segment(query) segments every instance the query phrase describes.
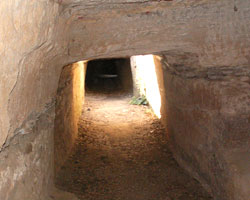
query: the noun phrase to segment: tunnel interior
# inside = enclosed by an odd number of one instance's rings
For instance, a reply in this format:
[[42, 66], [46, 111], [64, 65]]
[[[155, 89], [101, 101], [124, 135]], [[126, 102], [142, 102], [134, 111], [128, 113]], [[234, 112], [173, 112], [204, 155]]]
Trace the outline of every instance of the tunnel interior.
[[[175, 199], [180, 196], [184, 198], [200, 198], [200, 200], [211, 200], [210, 196], [196, 180], [186, 175], [174, 159], [167, 145], [167, 139], [164, 127], [160, 117], [161, 110], [164, 106], [164, 84], [162, 80], [162, 73], [161, 56], [149, 55], [140, 55], [128, 58], [92, 60], [75, 63], [64, 67], [61, 74], [57, 96], [55, 128], [55, 184], [58, 189], [74, 194], [81, 200], [105, 200], [116, 199], [127, 200], [131, 199], [138, 200], [147, 200], [168, 198]], [[149, 105], [131, 104], [131, 93], [136, 96], [148, 98]], [[179, 188], [174, 190], [165, 189], [172, 187]], [[184, 184], [188, 179], [189, 185]]]
[[115, 58], [113, 59], [101, 59], [88, 61], [87, 66], [85, 88], [86, 86], [86, 91], [107, 92], [116, 92], [131, 93], [133, 89], [132, 73], [131, 72], [130, 59], [128, 58]]
[[[88, 195], [97, 190], [102, 190], [99, 186], [104, 180], [106, 189], [97, 193], [96, 199], [101, 192], [102, 199], [109, 199], [113, 195], [126, 200], [126, 194], [130, 193], [131, 188], [121, 188], [119, 184], [111, 185], [107, 183], [109, 178], [116, 182], [124, 181], [135, 187], [141, 187], [150, 188], [150, 185], [136, 184], [142, 182], [150, 182], [147, 176], [142, 181], [143, 174], [128, 170], [133, 164], [138, 172], [144, 168], [146, 175], [154, 171], [149, 166], [144, 164], [143, 157], [149, 163], [157, 163], [155, 167], [166, 172], [175, 165], [173, 175], [184, 173], [179, 171], [178, 164], [171, 165], [171, 161], [162, 158], [175, 158], [192, 175], [189, 165], [198, 161], [204, 163], [208, 161], [199, 153], [196, 161], [187, 161], [174, 152], [180, 152], [186, 156], [193, 151], [189, 144], [207, 143], [203, 136], [204, 127], [211, 126], [212, 120], [204, 121], [202, 125], [194, 123], [197, 116], [201, 115], [199, 110], [190, 113], [188, 109], [182, 108], [190, 108], [190, 103], [203, 96], [212, 95], [211, 91], [207, 93], [203, 90], [199, 93], [199, 88], [193, 87], [189, 77], [184, 81], [175, 73], [180, 73], [171, 67], [176, 61], [185, 63], [194, 55], [174, 55], [174, 59], [165, 55], [151, 55], [134, 56], [124, 59], [104, 59], [78, 62], [64, 67], [60, 77], [57, 95], [55, 126], [55, 170], [57, 187], [62, 190], [71, 192], [83, 199], [92, 199]], [[177, 179], [182, 182], [166, 183], [166, 188], [173, 184], [177, 187], [182, 187], [184, 182], [188, 180], [190, 183], [188, 191], [181, 190], [176, 193], [171, 190], [168, 195], [175, 199], [178, 192], [185, 200], [189, 195], [193, 198], [200, 197], [205, 200], [212, 198], [206, 192], [213, 193], [206, 186], [206, 177], [202, 177], [202, 171], [198, 179], [206, 190], [200, 189], [195, 192], [192, 189], [201, 187], [190, 178], [182, 176]], [[157, 119], [147, 119], [147, 110], [140, 112], [128, 107], [129, 103], [128, 95], [119, 95], [125, 91], [133, 91], [133, 95], [138, 96], [144, 95], [148, 100], [153, 113], [157, 115]], [[110, 173], [105, 174], [106, 170], [122, 170], [126, 170], [125, 174], [111, 173], [116, 177], [111, 177]], [[189, 142], [182, 140], [183, 134], [194, 134], [195, 140], [190, 137]], [[146, 135], [164, 143], [155, 142], [156, 146], [151, 146], [152, 142], [149, 138], [144, 139]], [[124, 194], [116, 193], [109, 194], [105, 190], [122, 190]], [[163, 147], [162, 152], [168, 152], [166, 156], [155, 152], [159, 147]], [[170, 145], [164, 150], [168, 141], [179, 141], [177, 145]], [[158, 192], [153, 192], [148, 196], [166, 192], [167, 190], [159, 190], [155, 188]], [[150, 135], [157, 132], [159, 137], [164, 136], [167, 141]], [[131, 183], [127, 176], [132, 173], [135, 180]], [[143, 193], [145, 190], [138, 189], [130, 194]], [[143, 134], [138, 135], [131, 133], [132, 128]], [[216, 162], [212, 168], [219, 170], [220, 166]], [[152, 180], [160, 185], [158, 175]], [[163, 157], [159, 160], [152, 160], [151, 156]], [[168, 180], [167, 174], [161, 173], [159, 177], [166, 176], [164, 180]], [[203, 80], [198, 80], [200, 87], [205, 84]], [[203, 116], [210, 118], [210, 114], [202, 112]], [[153, 148], [143, 148], [139, 151], [140, 146], [150, 146]], [[161, 125], [167, 127], [169, 131], [165, 132]], [[182, 73], [185, 64], [179, 66]], [[126, 152], [128, 158], [124, 159], [124, 152]], [[202, 107], [211, 106], [202, 103]], [[147, 125], [152, 125], [151, 129], [147, 129]], [[160, 167], [168, 162], [164, 169]], [[85, 185], [82, 190], [79, 184]], [[154, 127], [156, 123], [160, 123], [158, 127]], [[119, 180], [115, 178], [125, 176]], [[93, 99], [91, 91], [95, 94]], [[120, 166], [128, 166], [121, 169]], [[169, 152], [169, 147], [173, 153]], [[197, 131], [192, 132], [193, 128]], [[88, 181], [93, 184], [85, 183]], [[144, 199], [148, 198], [142, 195]], [[213, 101], [212, 97], [208, 98]]]
[[[156, 140], [166, 141], [174, 159], [170, 159], [168, 163], [172, 164], [176, 161], [190, 176], [194, 178], [217, 200], [249, 200], [250, 192], [250, 67], [250, 10], [249, 1], [242, 0], [200, 1], [168, 1], [118, 0], [39, 0], [35, 1], [25, 0], [2, 0], [0, 4], [0, 33], [1, 37], [0, 48], [0, 112], [0, 200], [15, 200], [26, 199], [30, 200], [59, 199], [50, 193], [54, 185], [54, 178], [67, 162], [79, 141], [78, 126], [79, 120], [89, 122], [81, 126], [82, 131], [99, 124], [97, 135], [89, 134], [90, 148], [86, 150], [88, 143], [82, 143], [85, 157], [89, 151], [100, 163], [100, 167], [90, 168], [82, 171], [76, 170], [80, 174], [87, 171], [90, 178], [89, 182], [94, 184], [99, 181], [100, 185], [108, 180], [101, 177], [107, 165], [111, 163], [108, 155], [99, 155], [97, 146], [90, 145], [101, 132], [105, 142], [101, 146], [123, 163], [114, 165], [113, 171], [122, 172], [122, 166], [126, 165], [131, 169], [130, 176], [123, 184], [130, 194], [134, 194], [132, 189], [134, 174], [142, 172], [140, 182], [154, 185], [156, 178], [162, 178], [160, 184], [167, 180], [174, 171], [168, 170], [163, 179], [161, 172], [168, 168], [163, 161], [167, 158], [173, 158], [167, 153], [158, 154], [156, 148], [152, 151], [148, 151]], [[160, 59], [150, 58], [145, 62], [130, 61], [133, 83], [140, 82], [142, 77], [147, 77], [139, 89], [133, 86], [133, 95], [145, 95], [150, 102], [150, 106], [158, 112], [157, 118], [166, 128], [163, 132], [153, 123], [149, 120], [144, 123], [139, 120], [148, 119], [144, 114], [149, 110], [140, 111], [123, 103], [124, 108], [112, 106], [118, 103], [114, 97], [112, 103], [98, 101], [104, 97], [95, 99], [96, 105], [94, 109], [85, 93], [85, 74], [88, 63], [79, 61], [83, 60], [121, 58], [149, 53], [159, 55]], [[90, 87], [97, 83], [107, 93], [127, 87], [122, 85], [128, 76], [121, 76], [118, 70], [106, 73], [90, 83]], [[134, 137], [129, 139], [122, 128], [132, 128], [139, 121], [134, 133], [144, 133], [141, 127], [149, 131], [143, 136], [150, 136], [147, 143], [141, 143], [138, 153], [130, 156], [125, 152], [141, 139]], [[190, 197], [184, 195], [175, 196], [174, 191], [180, 189], [179, 185], [166, 187], [162, 184], [157, 185], [174, 196], [166, 194], [166, 199], [176, 200], [201, 199], [189, 193]], [[144, 76], [135, 76], [145, 72], [145, 66], [140, 71], [139, 63], [151, 64], [155, 61], [163, 67], [153, 69]], [[136, 194], [147, 194], [150, 200], [159, 198], [150, 196], [148, 191], [160, 191], [153, 186]], [[80, 185], [83, 192], [89, 189], [78, 179], [73, 182]], [[142, 167], [134, 167], [136, 160], [147, 166], [148, 172]], [[151, 99], [147, 95], [155, 97], [162, 102], [153, 105]], [[88, 121], [87, 116], [100, 117], [94, 122]], [[95, 160], [88, 159], [81, 163], [87, 164], [95, 163]], [[158, 130], [166, 136], [157, 140]], [[149, 160], [143, 160], [146, 151], [151, 156]], [[190, 186], [190, 179], [184, 179], [184, 186]], [[160, 162], [163, 166], [162, 171], [155, 168]], [[111, 119], [107, 117], [110, 113], [116, 107]], [[115, 125], [116, 132], [108, 130]], [[159, 89], [150, 88], [158, 83]], [[105, 111], [102, 116], [95, 111]], [[111, 196], [108, 200], [121, 198]], [[154, 71], [158, 74], [157, 79], [153, 75]], [[113, 188], [107, 191], [120, 191]], [[154, 85], [148, 81], [154, 79]], [[148, 130], [149, 125], [154, 128]], [[142, 188], [143, 184], [135, 188]], [[136, 198], [130, 196], [129, 200]], [[126, 110], [131, 111], [126, 115]]]

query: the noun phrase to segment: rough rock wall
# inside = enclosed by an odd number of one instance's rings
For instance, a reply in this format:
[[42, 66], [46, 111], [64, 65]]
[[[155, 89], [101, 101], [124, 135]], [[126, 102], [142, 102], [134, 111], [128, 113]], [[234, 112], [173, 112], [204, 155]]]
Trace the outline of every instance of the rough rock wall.
[[54, 164], [53, 155], [53, 143], [54, 111], [54, 104], [53, 103], [41, 114], [37, 118], [35, 115], [29, 116], [29, 119], [21, 125], [20, 131], [22, 131], [18, 137], [12, 138], [8, 145], [0, 154], [0, 200], [18, 200], [23, 199], [32, 200], [36, 200], [40, 199], [45, 200], [49, 200], [48, 192], [53, 186], [53, 168]]
[[169, 142], [175, 157], [181, 166], [185, 168], [202, 183], [205, 188], [212, 193], [215, 199], [222, 200], [247, 200], [250, 195], [250, 178], [249, 174], [250, 164], [249, 158], [250, 154], [249, 148], [250, 136], [250, 68], [241, 66], [237, 68], [231, 67], [215, 67], [207, 69], [196, 69], [192, 54], [187, 57], [177, 54], [172, 56], [165, 55], [163, 62], [165, 66], [164, 76], [166, 92], [167, 107], [166, 111], [167, 117], [167, 131], [169, 138]]
[[54, 140], [55, 144], [54, 148], [55, 156], [55, 174], [59, 170], [62, 165], [67, 158], [67, 155], [70, 153], [73, 146], [78, 135], [78, 124], [79, 118], [81, 114], [84, 98], [84, 91], [85, 75], [87, 63], [81, 61], [64, 67], [61, 74], [58, 87], [56, 101], [56, 110], [55, 123]]
[[51, 44], [52, 43], [53, 31], [54, 26], [58, 12], [58, 5], [50, 1], [31, 1], [27, 0], [21, 1], [7, 1], [5, 0], [0, 2], [0, 25], [0, 33], [1, 37], [0, 46], [0, 61], [1, 71], [0, 78], [1, 82], [0, 87], [1, 91], [0, 100], [1, 109], [0, 124], [0, 147], [6, 142], [7, 137], [12, 138], [15, 131], [29, 115], [33, 111], [41, 112], [44, 108], [45, 104], [51, 102], [47, 95], [51, 93], [50, 87], [46, 87], [54, 82], [48, 74], [53, 74], [58, 73], [50, 66], [45, 63], [53, 57], [53, 53], [50, 55], [49, 51], [53, 48]]
[[48, 199], [48, 192], [51, 188], [53, 183], [53, 146], [54, 114], [54, 90], [58, 82], [57, 77], [61, 70], [52, 67], [49, 62], [56, 53], [56, 48], [53, 48], [53, 33], [59, 6], [52, 1], [44, 1], [17, 0], [9, 1], [5, 0], [0, 2], [0, 95], [0, 182], [0, 200], [41, 199]]

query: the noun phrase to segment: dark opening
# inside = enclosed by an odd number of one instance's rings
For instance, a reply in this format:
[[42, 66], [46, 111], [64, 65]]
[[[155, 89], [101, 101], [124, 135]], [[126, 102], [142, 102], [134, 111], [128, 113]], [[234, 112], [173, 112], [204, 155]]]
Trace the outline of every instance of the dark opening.
[[128, 58], [120, 58], [118, 59], [104, 59], [89, 61], [87, 65], [86, 80], [86, 91], [105, 92], [122, 92], [131, 93], [132, 91], [133, 85], [131, 69], [130, 64], [130, 59]]

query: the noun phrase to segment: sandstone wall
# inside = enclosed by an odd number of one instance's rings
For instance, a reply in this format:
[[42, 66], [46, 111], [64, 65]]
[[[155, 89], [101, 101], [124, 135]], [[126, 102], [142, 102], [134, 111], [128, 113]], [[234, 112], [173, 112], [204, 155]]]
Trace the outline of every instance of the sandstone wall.
[[37, 117], [34, 115], [29, 116], [28, 120], [23, 123], [19, 130], [21, 131], [20, 135], [11, 139], [8, 145], [0, 154], [0, 200], [18, 200], [22, 199], [33, 200], [43, 199], [45, 200], [49, 199], [48, 193], [53, 187], [53, 168], [54, 164], [53, 155], [53, 145], [54, 111], [53, 101], [44, 112]]
[[[167, 131], [166, 135], [169, 139], [169, 144], [178, 163], [203, 184], [203, 185], [217, 200], [231, 200], [235, 199], [244, 200], [250, 196], [250, 172], [249, 174], [250, 164], [249, 158], [250, 128], [250, 68], [247, 66], [239, 66], [237, 69], [233, 67], [213, 67], [206, 69], [197, 68], [197, 59], [196, 55], [177, 52], [168, 53], [161, 56], [133, 56], [131, 59], [134, 83], [134, 90], [136, 95], [145, 95], [156, 114], [160, 111], [161, 120]], [[160, 100], [155, 93], [158, 89]], [[161, 105], [159, 111], [157, 105]]]
[[59, 68], [56, 69], [56, 64], [49, 63], [55, 55], [57, 50], [52, 44], [55, 24], [57, 20], [59, 6], [56, 2], [43, 0], [33, 1], [26, 0], [22, 1], [17, 0], [11, 1], [0, 1], [0, 97], [0, 200], [41, 199], [48, 199], [48, 194], [53, 184], [53, 141], [54, 119], [54, 94], [60, 72]]
[[87, 64], [86, 62], [79, 62], [71, 65], [65, 66], [62, 71], [60, 78], [57, 92], [56, 105], [55, 128], [54, 134], [54, 138], [55, 146], [54, 145], [55, 153], [55, 172], [57, 172], [67, 158], [73, 147], [76, 139], [78, 135], [78, 122], [81, 115], [82, 108], [84, 99], [84, 91], [85, 75]]
[[203, 184], [204, 187], [213, 194], [214, 198], [220, 200], [245, 200], [249, 198], [250, 194], [250, 190], [248, 186], [250, 185], [249, 172], [250, 164], [249, 160], [250, 124], [250, 71], [249, 67], [238, 67], [238, 69], [228, 67], [220, 68], [212, 68], [205, 70], [200, 70], [192, 67], [190, 56], [186, 62], [191, 64], [187, 66], [180, 63], [179, 56], [174, 57], [165, 56], [163, 63], [165, 63], [164, 77], [166, 92], [166, 100], [167, 106], [166, 111], [167, 119], [166, 123], [169, 142], [175, 157], [181, 166], [186, 169]]

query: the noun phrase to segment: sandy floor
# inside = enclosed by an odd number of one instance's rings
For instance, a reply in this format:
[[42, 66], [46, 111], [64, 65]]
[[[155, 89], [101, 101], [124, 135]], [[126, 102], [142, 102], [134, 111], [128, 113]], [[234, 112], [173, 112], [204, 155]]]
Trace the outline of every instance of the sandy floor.
[[56, 180], [56, 184], [59, 189], [65, 190], [76, 194], [79, 199], [86, 200], [205, 200], [212, 199], [203, 189], [198, 182], [187, 175], [177, 164], [167, 146], [166, 134], [158, 119], [154, 117], [147, 107], [131, 105], [128, 103], [130, 98], [119, 95], [103, 95], [87, 94], [83, 114], [80, 120], [79, 127], [79, 138], [73, 151], [70, 157], [62, 168]]

